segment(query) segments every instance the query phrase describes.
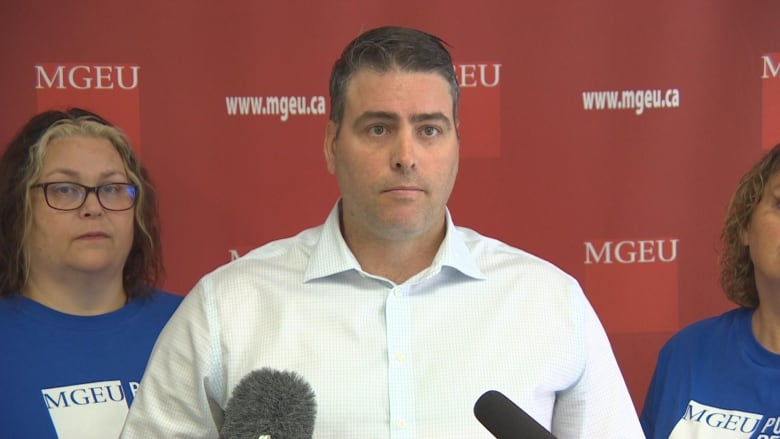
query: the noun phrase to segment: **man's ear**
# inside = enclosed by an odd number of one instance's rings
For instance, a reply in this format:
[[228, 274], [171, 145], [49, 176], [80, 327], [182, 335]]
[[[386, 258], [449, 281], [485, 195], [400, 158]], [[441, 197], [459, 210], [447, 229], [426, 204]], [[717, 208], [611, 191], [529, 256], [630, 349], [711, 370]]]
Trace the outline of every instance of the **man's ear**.
[[334, 121], [330, 120], [327, 125], [324, 143], [324, 152], [327, 168], [330, 173], [334, 175], [335, 171], [336, 139], [338, 131], [338, 126]]

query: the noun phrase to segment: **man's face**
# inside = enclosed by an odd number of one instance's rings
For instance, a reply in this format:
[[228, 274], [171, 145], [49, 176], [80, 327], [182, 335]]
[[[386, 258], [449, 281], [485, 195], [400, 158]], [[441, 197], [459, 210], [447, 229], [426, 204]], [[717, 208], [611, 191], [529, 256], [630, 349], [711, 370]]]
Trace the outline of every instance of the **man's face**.
[[454, 185], [459, 162], [459, 145], [456, 123], [453, 119], [453, 105], [448, 82], [438, 73], [405, 72], [396, 70], [380, 73], [368, 69], [357, 71], [347, 86], [344, 113], [340, 128], [330, 121], [325, 141], [325, 153], [328, 171], [336, 175], [342, 197], [342, 226], [348, 243], [392, 241], [407, 241], [429, 238], [444, 231], [445, 207]]

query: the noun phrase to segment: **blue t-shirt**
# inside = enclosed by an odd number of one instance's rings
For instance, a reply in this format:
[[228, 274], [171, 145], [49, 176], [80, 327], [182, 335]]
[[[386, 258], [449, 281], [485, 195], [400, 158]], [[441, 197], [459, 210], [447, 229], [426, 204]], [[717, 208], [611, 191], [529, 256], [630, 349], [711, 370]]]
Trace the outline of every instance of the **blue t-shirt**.
[[134, 299], [117, 311], [97, 316], [78, 316], [61, 313], [20, 295], [0, 299], [0, 438], [117, 438], [144, 371], [149, 355], [159, 333], [180, 302], [180, 296], [156, 290], [150, 299]]
[[648, 439], [718, 438], [727, 439], [780, 439], [780, 355], [772, 353], [759, 344], [752, 331], [753, 310], [740, 308], [690, 325], [671, 338], [661, 350], [640, 419], [643, 428]]

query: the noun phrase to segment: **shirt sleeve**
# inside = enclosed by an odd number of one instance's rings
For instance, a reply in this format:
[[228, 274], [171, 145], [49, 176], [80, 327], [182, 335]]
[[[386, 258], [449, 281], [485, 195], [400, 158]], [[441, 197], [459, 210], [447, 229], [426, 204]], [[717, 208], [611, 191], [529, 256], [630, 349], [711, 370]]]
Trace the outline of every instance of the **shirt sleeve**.
[[644, 438], [636, 411], [616, 360], [606, 333], [591, 305], [582, 293], [582, 326], [584, 357], [585, 364], [582, 375], [575, 385], [559, 394], [556, 400], [553, 415], [552, 432], [558, 439], [573, 438], [630, 439]]
[[215, 369], [213, 360], [211, 334], [217, 333], [213, 327], [215, 319], [208, 319], [209, 306], [207, 302], [209, 298], [203, 291], [203, 286], [200, 282], [185, 298], [161, 333], [153, 350], [142, 381], [127, 418], [120, 439], [145, 438], [213, 438], [218, 436], [218, 427], [222, 422], [222, 411], [213, 396], [217, 383], [211, 373]]

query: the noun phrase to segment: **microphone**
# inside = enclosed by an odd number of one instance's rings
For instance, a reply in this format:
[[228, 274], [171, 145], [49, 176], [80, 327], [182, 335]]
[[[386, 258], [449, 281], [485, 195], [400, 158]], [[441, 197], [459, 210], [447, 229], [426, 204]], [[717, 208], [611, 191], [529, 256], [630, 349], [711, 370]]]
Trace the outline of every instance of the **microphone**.
[[219, 439], [311, 439], [314, 428], [316, 413], [315, 395], [309, 384], [301, 377], [294, 372], [280, 371], [268, 368], [263, 368], [249, 373], [237, 384], [225, 408], [223, 424], [219, 432]]
[[492, 390], [483, 394], [476, 402], [474, 408], [474, 414], [483, 426], [497, 439], [556, 439], [551, 433], [534, 419], [500, 392]]

